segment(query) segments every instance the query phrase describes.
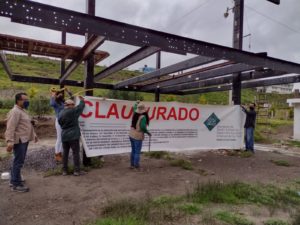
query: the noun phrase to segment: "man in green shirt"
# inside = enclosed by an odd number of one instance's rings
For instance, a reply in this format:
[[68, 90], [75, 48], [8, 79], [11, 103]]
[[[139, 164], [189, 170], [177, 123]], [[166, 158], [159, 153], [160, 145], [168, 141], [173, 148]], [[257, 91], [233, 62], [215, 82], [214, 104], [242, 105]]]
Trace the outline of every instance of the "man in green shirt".
[[74, 100], [69, 99], [65, 101], [65, 107], [59, 114], [58, 121], [62, 129], [62, 134], [63, 156], [63, 175], [68, 175], [68, 159], [69, 153], [70, 147], [73, 152], [74, 168], [74, 175], [79, 177], [80, 173], [80, 158], [79, 154], [80, 148], [79, 140], [81, 135], [78, 119], [84, 110], [85, 104], [83, 96], [79, 96], [80, 101], [79, 105], [75, 106]]
[[134, 105], [133, 110], [134, 108], [134, 113], [132, 118], [131, 127], [129, 134], [129, 137], [131, 144], [132, 149], [130, 159], [130, 168], [133, 169], [139, 169], [140, 165], [140, 154], [142, 147], [142, 143], [144, 139], [144, 135], [145, 133], [151, 136], [151, 134], [147, 129], [148, 124], [149, 126], [149, 117], [146, 108], [144, 104], [138, 102]]

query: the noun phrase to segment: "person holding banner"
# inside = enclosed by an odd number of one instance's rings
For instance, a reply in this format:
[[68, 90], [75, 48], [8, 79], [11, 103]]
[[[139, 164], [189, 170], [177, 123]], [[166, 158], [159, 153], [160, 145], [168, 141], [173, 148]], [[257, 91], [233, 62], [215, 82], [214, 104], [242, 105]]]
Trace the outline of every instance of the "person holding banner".
[[244, 127], [245, 129], [245, 145], [246, 151], [252, 151], [250, 152], [254, 153], [254, 132], [256, 120], [255, 103], [250, 103], [249, 106], [249, 110], [248, 110], [243, 106], [241, 106], [244, 113], [246, 113], [246, 119]]
[[55, 158], [56, 162], [61, 162], [62, 160], [62, 148], [61, 133], [62, 131], [60, 126], [58, 122], [58, 118], [59, 114], [64, 108], [64, 101], [65, 103], [64, 95], [64, 91], [66, 91], [70, 97], [72, 97], [72, 93], [67, 90], [69, 89], [65, 88], [60, 89], [52, 88], [51, 89], [50, 106], [54, 108], [56, 120], [55, 118], [55, 125], [57, 137], [55, 147]]
[[65, 108], [60, 112], [58, 121], [62, 129], [62, 134], [63, 156], [63, 174], [64, 176], [68, 174], [68, 159], [69, 153], [70, 147], [73, 152], [74, 168], [74, 176], [80, 176], [80, 158], [79, 154], [80, 148], [79, 140], [81, 135], [78, 119], [84, 110], [85, 104], [83, 96], [79, 96], [80, 102], [78, 106], [75, 106], [75, 102], [70, 99], [66, 100], [64, 104]]
[[138, 102], [134, 105], [133, 110], [134, 108], [134, 113], [132, 118], [131, 127], [129, 134], [129, 138], [131, 143], [131, 148], [132, 148], [131, 152], [130, 161], [130, 168], [133, 169], [139, 169], [140, 167], [140, 154], [142, 147], [142, 143], [144, 139], [144, 135], [145, 133], [151, 136], [151, 134], [147, 129], [148, 124], [149, 126], [149, 118], [148, 113], [144, 104]]

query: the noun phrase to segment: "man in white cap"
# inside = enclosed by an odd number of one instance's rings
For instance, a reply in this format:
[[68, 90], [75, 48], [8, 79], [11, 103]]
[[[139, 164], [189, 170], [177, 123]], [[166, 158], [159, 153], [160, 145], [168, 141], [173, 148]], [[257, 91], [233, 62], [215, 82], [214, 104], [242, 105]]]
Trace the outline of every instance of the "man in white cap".
[[80, 176], [80, 158], [79, 154], [80, 148], [79, 140], [81, 135], [80, 130], [78, 119], [84, 110], [85, 104], [83, 96], [79, 96], [80, 102], [78, 106], [76, 106], [73, 100], [69, 99], [65, 101], [65, 108], [60, 112], [58, 121], [62, 129], [62, 134], [63, 156], [63, 175], [68, 175], [68, 159], [69, 153], [70, 147], [73, 151], [74, 171], [74, 176]]

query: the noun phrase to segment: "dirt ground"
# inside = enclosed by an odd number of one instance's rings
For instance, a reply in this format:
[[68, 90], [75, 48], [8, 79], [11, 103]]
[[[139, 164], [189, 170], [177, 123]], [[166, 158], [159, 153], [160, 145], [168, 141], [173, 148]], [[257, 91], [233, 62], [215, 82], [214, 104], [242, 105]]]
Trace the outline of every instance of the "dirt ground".
[[[22, 169], [27, 184], [31, 189], [29, 193], [19, 193], [11, 192], [6, 181], [0, 181], [0, 225], [67, 225], [82, 224], [101, 216], [101, 208], [107, 203], [116, 199], [153, 197], [164, 195], [183, 195], [197, 183], [203, 183], [216, 180], [221, 182], [240, 181], [254, 183], [275, 183], [280, 185], [295, 179], [300, 180], [300, 158], [269, 152], [257, 152], [254, 157], [246, 158], [225, 155], [223, 151], [210, 151], [206, 152], [193, 152], [177, 156], [191, 160], [194, 170], [187, 170], [177, 167], [172, 167], [168, 161], [163, 159], [152, 159], [142, 156], [143, 171], [139, 172], [130, 170], [128, 166], [129, 154], [106, 156], [103, 168], [95, 169], [80, 177], [66, 176], [53, 176], [45, 178], [43, 173], [26, 168]], [[270, 160], [286, 160], [293, 166], [287, 167], [275, 166]], [[48, 140], [48, 144], [52, 142]]]
[[[172, 167], [169, 161], [162, 159], [151, 159], [142, 155], [141, 164], [143, 168], [141, 172], [129, 170], [129, 154], [105, 156], [104, 168], [94, 169], [81, 177], [66, 176], [56, 176], [44, 177], [44, 173], [33, 170], [25, 167], [22, 172], [30, 189], [30, 193], [19, 193], [11, 192], [7, 181], [0, 180], [0, 225], [83, 225], [92, 220], [101, 217], [101, 209], [108, 203], [117, 199], [154, 197], [164, 195], [184, 195], [198, 183], [204, 183], [212, 181], [219, 181], [224, 182], [239, 181], [253, 183], [273, 183], [281, 185], [294, 180], [300, 180], [300, 162], [299, 157], [269, 152], [258, 151], [253, 157], [245, 158], [224, 154], [224, 151], [202, 151], [198, 152], [189, 152], [175, 156], [192, 161], [194, 170], [185, 170], [179, 167]], [[28, 151], [33, 151], [44, 146], [54, 146], [55, 138], [55, 132], [52, 119], [47, 119], [39, 123], [37, 133], [41, 138], [38, 144], [31, 144]], [[276, 166], [269, 160], [287, 160], [291, 166], [287, 167]], [[0, 147], [0, 153], [5, 153], [5, 147]], [[280, 217], [288, 218], [288, 214], [283, 215], [281, 211]], [[300, 154], [300, 149], [293, 149], [294, 152], [299, 150]], [[2, 136], [4, 129], [0, 129]]]

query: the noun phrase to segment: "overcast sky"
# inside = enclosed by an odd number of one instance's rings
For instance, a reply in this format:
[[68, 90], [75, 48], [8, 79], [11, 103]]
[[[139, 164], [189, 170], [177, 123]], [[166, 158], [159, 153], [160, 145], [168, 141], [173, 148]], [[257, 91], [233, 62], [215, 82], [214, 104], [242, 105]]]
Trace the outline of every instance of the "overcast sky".
[[[96, 16], [107, 18], [140, 26], [159, 30], [200, 40], [227, 46], [232, 46], [232, 30], [233, 16], [231, 10], [228, 17], [224, 19], [224, 13], [227, 7], [231, 8], [234, 0], [121, 0], [96, 0]], [[247, 51], [256, 52], [268, 52], [269, 56], [300, 63], [300, 0], [282, 0], [279, 6], [271, 3], [265, 0], [245, 0], [244, 35], [251, 34], [250, 38], [245, 36], [243, 49]], [[23, 25], [11, 23], [9, 19], [0, 17], [0, 27], [1, 33], [27, 37], [41, 40], [59, 43], [61, 38], [59, 32]], [[136, 47], [118, 44], [117, 43], [105, 42], [99, 49], [109, 52], [111, 56], [99, 64], [108, 66], [137, 49]], [[40, 2], [85, 13], [85, 0], [37, 0]], [[192, 56], [180, 56], [172, 54], [162, 53], [162, 66], [166, 66], [178, 62]], [[67, 34], [67, 44], [79, 46], [84, 46], [84, 38], [81, 36]], [[151, 67], [155, 67], [155, 57], [153, 55], [130, 68], [139, 68], [146, 64]]]

